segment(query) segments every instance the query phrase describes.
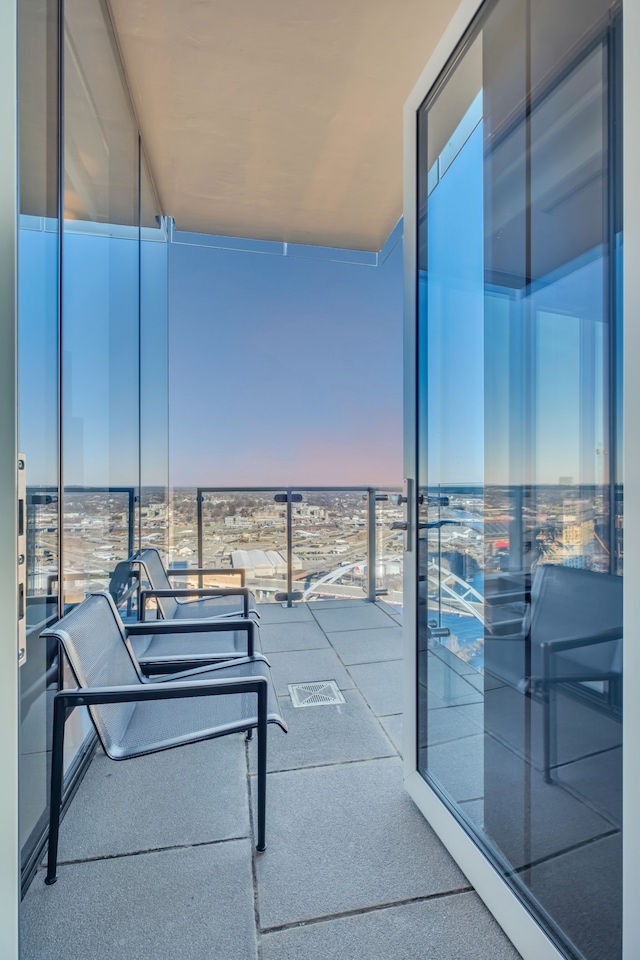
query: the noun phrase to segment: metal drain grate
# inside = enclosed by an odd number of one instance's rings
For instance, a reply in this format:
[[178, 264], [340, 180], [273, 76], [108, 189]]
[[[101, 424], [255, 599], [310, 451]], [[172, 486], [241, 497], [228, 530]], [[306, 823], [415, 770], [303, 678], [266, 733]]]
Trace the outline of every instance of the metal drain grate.
[[294, 707], [302, 707], [328, 705], [343, 704], [345, 700], [334, 680], [314, 681], [287, 685]]

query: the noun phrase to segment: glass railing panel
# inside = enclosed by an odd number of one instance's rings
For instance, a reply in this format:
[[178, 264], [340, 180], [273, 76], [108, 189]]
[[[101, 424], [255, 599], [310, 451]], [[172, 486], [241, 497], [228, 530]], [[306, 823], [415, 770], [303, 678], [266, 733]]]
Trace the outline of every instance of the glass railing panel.
[[[248, 489], [233, 491], [207, 488], [202, 491], [201, 511], [202, 537], [202, 566], [206, 568], [245, 569], [245, 585], [252, 589], [258, 602], [272, 601], [287, 589], [286, 510], [286, 492], [282, 490], [268, 490]], [[196, 566], [197, 556], [188, 564], [178, 550], [173, 553], [172, 566]], [[185, 544], [187, 534], [182, 534]]]
[[365, 490], [335, 488], [323, 491], [302, 489], [293, 493], [292, 499], [299, 496], [301, 500], [292, 502], [292, 588], [304, 601], [366, 599], [368, 579], [368, 548], [367, 531], [368, 517], [367, 494]]
[[169, 492], [169, 512], [170, 516], [168, 558], [170, 565], [197, 566], [198, 558], [198, 536], [197, 493], [196, 488], [172, 486]]
[[166, 487], [158, 483], [158, 485], [141, 487], [140, 501], [139, 530], [140, 548], [151, 547], [157, 548], [162, 556], [166, 556], [168, 549], [168, 535], [169, 513]]
[[405, 518], [405, 508], [399, 500], [400, 490], [395, 488], [372, 490], [375, 501], [375, 545], [376, 549], [375, 566], [375, 587], [377, 598], [383, 601], [398, 612], [402, 613], [403, 595], [403, 574], [405, 533], [400, 529], [394, 528], [394, 524], [401, 523]]

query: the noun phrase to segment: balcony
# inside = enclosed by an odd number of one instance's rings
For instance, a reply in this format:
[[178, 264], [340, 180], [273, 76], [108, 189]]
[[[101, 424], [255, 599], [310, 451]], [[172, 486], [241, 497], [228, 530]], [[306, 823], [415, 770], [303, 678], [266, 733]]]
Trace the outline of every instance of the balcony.
[[[402, 616], [386, 601], [342, 600], [294, 604], [260, 604], [262, 637], [290, 733], [270, 730], [266, 853], [256, 854], [252, 838], [251, 786], [255, 767], [255, 744], [238, 735], [154, 755], [131, 764], [111, 762], [98, 751], [62, 822], [59, 883], [47, 888], [39, 869], [22, 904], [22, 960], [62, 960], [142, 957], [295, 960], [315, 957], [414, 958], [423, 947], [440, 960], [518, 960], [516, 952], [403, 789], [401, 753], [402, 707]], [[345, 704], [293, 708], [288, 684], [333, 678], [343, 694]]]

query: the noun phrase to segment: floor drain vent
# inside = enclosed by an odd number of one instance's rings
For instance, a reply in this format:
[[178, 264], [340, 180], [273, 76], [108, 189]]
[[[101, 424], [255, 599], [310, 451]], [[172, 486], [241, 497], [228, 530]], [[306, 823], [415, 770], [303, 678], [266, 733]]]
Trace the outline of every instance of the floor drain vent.
[[302, 707], [341, 704], [346, 702], [334, 680], [327, 681], [313, 681], [287, 685], [294, 707]]

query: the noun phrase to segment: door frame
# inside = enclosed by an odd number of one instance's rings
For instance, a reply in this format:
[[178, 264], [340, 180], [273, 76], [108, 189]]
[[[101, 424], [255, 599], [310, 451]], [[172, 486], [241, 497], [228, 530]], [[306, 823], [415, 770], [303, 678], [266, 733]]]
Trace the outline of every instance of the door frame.
[[0, 0], [0, 171], [0, 327], [0, 609], [2, 613], [2, 628], [0, 637], [0, 954], [8, 960], [18, 960], [19, 860], [18, 807], [18, 726], [19, 722], [17, 565], [17, 226], [18, 149], [17, 104], [17, 0]]

